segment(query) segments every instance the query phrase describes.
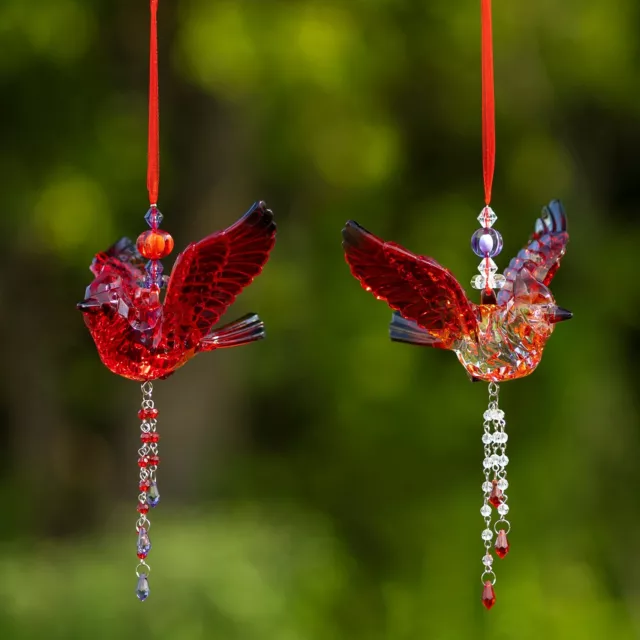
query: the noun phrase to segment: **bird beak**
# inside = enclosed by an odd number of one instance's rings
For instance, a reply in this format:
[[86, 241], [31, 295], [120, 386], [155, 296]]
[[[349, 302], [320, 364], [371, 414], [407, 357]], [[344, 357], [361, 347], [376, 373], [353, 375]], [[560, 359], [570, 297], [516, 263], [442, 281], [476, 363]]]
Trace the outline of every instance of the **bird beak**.
[[548, 317], [548, 321], [553, 324], [571, 319], [573, 317], [573, 313], [567, 310], [560, 307], [555, 307], [555, 309]]
[[87, 312], [92, 311], [101, 307], [101, 304], [94, 298], [89, 298], [77, 304], [77, 309], [83, 312]]

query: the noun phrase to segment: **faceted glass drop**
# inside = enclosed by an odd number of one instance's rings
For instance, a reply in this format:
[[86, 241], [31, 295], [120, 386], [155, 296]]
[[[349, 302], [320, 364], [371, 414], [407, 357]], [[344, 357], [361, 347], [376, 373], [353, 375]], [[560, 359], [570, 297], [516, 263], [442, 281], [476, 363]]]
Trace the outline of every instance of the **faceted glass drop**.
[[484, 228], [490, 228], [494, 225], [498, 218], [492, 208], [487, 206], [482, 210], [477, 219]]
[[142, 572], [138, 580], [136, 591], [136, 595], [140, 601], [144, 601], [148, 598], [150, 591], [148, 582], [147, 575]]
[[150, 487], [147, 498], [147, 504], [151, 507], [156, 507], [160, 500], [160, 495], [157, 487], [157, 483], [153, 482]]
[[489, 502], [496, 508], [501, 504], [502, 500], [502, 491], [498, 488], [498, 484], [497, 480], [492, 480], [492, 490], [489, 498]]
[[148, 532], [146, 528], [140, 527], [138, 532], [137, 549], [138, 557], [142, 556], [143, 558], [147, 556], [152, 547]]
[[137, 507], [137, 511], [142, 515], [146, 515], [148, 513], [149, 509], [149, 505], [145, 503], [138, 503]]
[[494, 606], [496, 599], [494, 590], [491, 581], [487, 580], [484, 585], [482, 596], [482, 602], [486, 609], [489, 610]]
[[151, 207], [144, 216], [145, 220], [149, 226], [153, 229], [157, 229], [161, 224], [163, 220], [163, 214], [155, 207]]
[[492, 258], [496, 256], [502, 251], [503, 245], [503, 240], [501, 234], [493, 228], [483, 228], [476, 231], [473, 235], [471, 241], [471, 247], [474, 253], [480, 257], [488, 257]]
[[505, 530], [499, 530], [495, 545], [495, 549], [496, 553], [500, 558], [504, 558], [508, 554], [510, 546], [508, 542], [507, 536]]

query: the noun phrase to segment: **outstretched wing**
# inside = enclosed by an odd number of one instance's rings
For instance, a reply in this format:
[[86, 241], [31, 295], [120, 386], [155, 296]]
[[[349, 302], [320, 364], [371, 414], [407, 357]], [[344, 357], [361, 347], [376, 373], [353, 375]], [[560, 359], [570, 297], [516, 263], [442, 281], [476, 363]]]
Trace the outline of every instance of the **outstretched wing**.
[[144, 275], [144, 259], [137, 250], [136, 246], [130, 239], [123, 237], [104, 252], [98, 253], [94, 258], [90, 267], [91, 272], [97, 277], [106, 266], [120, 275], [124, 277], [132, 277], [139, 281]]
[[359, 279], [363, 287], [374, 294], [378, 299], [385, 300], [391, 308], [400, 312], [405, 319], [412, 320], [425, 329], [445, 348], [450, 348], [455, 341], [468, 334], [476, 335], [477, 319], [472, 306], [463, 289], [452, 274], [432, 259], [424, 256], [416, 256], [397, 244], [381, 240], [351, 220], [343, 230], [343, 245], [348, 263], [354, 276]]
[[549, 205], [544, 207], [540, 218], [536, 220], [534, 232], [525, 247], [511, 261], [504, 273], [507, 282], [500, 291], [497, 298], [498, 305], [506, 304], [513, 295], [514, 284], [523, 269], [527, 269], [538, 282], [549, 285], [560, 265], [561, 259], [565, 252], [569, 237], [567, 231], [567, 219], [562, 205], [559, 200], [554, 200]]
[[178, 256], [171, 275], [164, 304], [163, 319], [163, 332], [169, 341], [176, 340], [192, 346], [197, 345], [245, 287], [261, 272], [275, 243], [276, 227], [272, 213], [262, 201], [255, 204], [242, 218], [226, 230], [215, 233], [196, 243], [191, 244]]

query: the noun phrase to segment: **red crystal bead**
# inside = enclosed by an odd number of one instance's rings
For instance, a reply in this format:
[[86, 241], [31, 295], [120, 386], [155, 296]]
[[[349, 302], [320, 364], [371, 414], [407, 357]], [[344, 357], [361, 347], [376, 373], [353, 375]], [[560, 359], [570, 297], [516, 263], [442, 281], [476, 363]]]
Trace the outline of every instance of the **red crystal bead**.
[[137, 510], [140, 514], [145, 515], [148, 513], [149, 509], [149, 505], [145, 503], [139, 503], [137, 507]]
[[488, 500], [490, 504], [492, 504], [496, 509], [502, 502], [502, 490], [499, 489], [497, 485], [497, 480], [494, 479], [492, 482], [493, 486], [490, 496]]
[[138, 416], [140, 420], [144, 421], [146, 420], [157, 419], [159, 413], [157, 408], [151, 408], [149, 409], [139, 409]]
[[498, 533], [495, 545], [495, 550], [497, 555], [501, 558], [505, 557], [509, 551], [510, 547], [505, 530], [500, 529]]
[[144, 468], [148, 466], [150, 462], [149, 457], [147, 456], [143, 456], [138, 459], [138, 465], [140, 468]]
[[155, 432], [145, 432], [141, 434], [141, 441], [146, 444], [149, 443], [158, 443], [159, 439], [159, 434]]
[[148, 461], [149, 459], [149, 465], [154, 466], [155, 466], [159, 465], [160, 461], [160, 460], [159, 456], [155, 455], [151, 455], [153, 456], [149, 456]]
[[491, 581], [487, 580], [484, 585], [482, 596], [482, 602], [486, 609], [489, 610], [494, 606], [496, 599], [494, 589]]
[[138, 250], [142, 256], [149, 260], [159, 260], [169, 255], [174, 247], [174, 241], [170, 234], [161, 230], [151, 229], [142, 233], [137, 240], [137, 246]]
[[141, 553], [137, 553], [137, 557], [141, 560], [147, 559], [146, 558], [148, 554], [147, 553], [139, 552]]
[[146, 492], [149, 490], [150, 486], [150, 482], [147, 478], [147, 480], [141, 480], [139, 484], [139, 490], [142, 492]]

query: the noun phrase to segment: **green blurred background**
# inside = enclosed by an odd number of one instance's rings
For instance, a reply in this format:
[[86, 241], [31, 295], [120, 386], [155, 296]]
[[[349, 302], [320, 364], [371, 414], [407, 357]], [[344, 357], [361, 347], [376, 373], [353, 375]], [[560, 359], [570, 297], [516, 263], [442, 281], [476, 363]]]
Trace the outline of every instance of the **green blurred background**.
[[267, 200], [279, 221], [278, 243], [262, 276], [243, 294], [225, 320], [255, 309], [267, 323], [268, 341], [199, 357], [155, 390], [160, 412], [162, 505], [152, 513], [151, 596], [143, 605], [134, 598], [139, 387], [103, 369], [75, 305], [90, 281], [90, 258], [123, 234], [134, 238], [144, 229], [149, 2], [142, 0], [0, 0], [0, 185], [4, 247], [0, 260], [4, 378], [0, 391], [0, 638], [18, 639], [416, 640], [640, 639], [639, 403], [636, 370], [640, 349], [638, 246], [640, 115], [640, 4], [635, 0], [495, 1], [498, 157], [493, 200], [505, 242], [501, 268], [524, 242], [543, 203], [560, 196], [570, 216], [571, 245], [552, 288], [560, 304], [575, 311], [574, 321], [559, 326], [535, 375], [501, 388], [509, 429], [511, 554], [497, 565], [497, 605], [489, 615], [480, 604], [482, 470], [481, 417], [486, 405], [486, 384], [471, 385], [453, 354], [391, 344], [386, 336], [390, 312], [352, 279], [341, 255], [340, 230], [347, 218], [448, 266], [467, 288], [478, 261], [468, 247], [482, 203], [480, 119], [479, 4], [476, 0], [192, 0], [160, 1], [162, 173], [160, 207], [178, 248], [232, 222], [257, 199]]

